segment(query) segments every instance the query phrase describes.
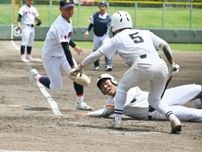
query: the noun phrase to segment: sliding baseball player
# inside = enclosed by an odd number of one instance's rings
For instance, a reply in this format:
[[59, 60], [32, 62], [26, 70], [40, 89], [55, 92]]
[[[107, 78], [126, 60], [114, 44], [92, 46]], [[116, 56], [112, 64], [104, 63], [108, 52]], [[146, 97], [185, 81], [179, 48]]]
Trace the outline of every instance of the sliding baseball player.
[[[201, 121], [202, 123], [202, 87], [201, 85], [191, 84], [187, 84], [189, 85], [184, 85], [172, 88], [166, 90], [161, 102], [165, 102], [171, 109], [176, 116], [182, 121]], [[126, 115], [135, 119], [142, 120], [166, 120], [166, 117], [157, 111], [155, 110], [149, 113], [148, 92], [144, 91], [143, 91], [138, 87], [132, 87], [127, 93], [127, 97], [123, 113]], [[97, 86], [104, 95], [108, 95], [109, 96], [107, 100], [106, 101], [104, 108], [94, 111], [86, 113], [87, 116], [94, 117], [108, 117], [114, 113], [114, 97], [116, 93], [118, 83], [117, 81], [112, 75], [105, 73], [100, 76], [97, 81]], [[196, 108], [186, 107], [183, 105], [190, 102], [197, 107]]]

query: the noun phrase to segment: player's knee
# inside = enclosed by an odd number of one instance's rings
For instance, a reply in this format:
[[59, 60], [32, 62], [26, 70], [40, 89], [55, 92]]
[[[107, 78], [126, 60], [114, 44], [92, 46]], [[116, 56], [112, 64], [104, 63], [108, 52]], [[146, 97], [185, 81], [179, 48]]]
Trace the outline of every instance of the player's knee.
[[124, 92], [122, 91], [126, 92], [132, 87], [130, 86], [129, 86], [122, 82], [119, 82], [118, 89], [117, 90], [121, 91], [119, 92]]
[[122, 94], [126, 94], [128, 90], [124, 87], [121, 85], [119, 85], [117, 89], [117, 92]]
[[58, 91], [58, 90], [62, 89], [62, 84], [51, 84], [50, 87], [50, 89], [54, 91]]

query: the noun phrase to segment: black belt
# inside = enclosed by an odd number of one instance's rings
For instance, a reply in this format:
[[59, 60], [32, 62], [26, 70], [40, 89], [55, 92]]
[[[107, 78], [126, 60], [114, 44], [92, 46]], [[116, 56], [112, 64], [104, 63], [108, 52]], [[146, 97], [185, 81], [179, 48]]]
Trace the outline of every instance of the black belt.
[[135, 98], [130, 102], [133, 103], [138, 99]]
[[145, 54], [138, 56], [142, 59], [147, 57], [147, 55]]
[[34, 24], [24, 24], [31, 27], [34, 27]]

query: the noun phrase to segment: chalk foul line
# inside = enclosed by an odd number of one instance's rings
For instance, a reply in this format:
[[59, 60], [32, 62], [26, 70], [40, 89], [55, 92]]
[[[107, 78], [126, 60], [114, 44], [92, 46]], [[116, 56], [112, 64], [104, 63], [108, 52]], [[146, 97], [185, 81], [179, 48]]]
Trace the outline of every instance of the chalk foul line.
[[[40, 82], [36, 81], [38, 87], [41, 92], [46, 99], [50, 106], [54, 114], [58, 116], [62, 116], [62, 114], [59, 109], [57, 103], [51, 96], [45, 88]], [[15, 49], [19, 51], [20, 51], [20, 47], [16, 45], [16, 43], [12, 40], [11, 42]], [[26, 63], [27, 66], [30, 70], [33, 69], [32, 66], [28, 63]]]

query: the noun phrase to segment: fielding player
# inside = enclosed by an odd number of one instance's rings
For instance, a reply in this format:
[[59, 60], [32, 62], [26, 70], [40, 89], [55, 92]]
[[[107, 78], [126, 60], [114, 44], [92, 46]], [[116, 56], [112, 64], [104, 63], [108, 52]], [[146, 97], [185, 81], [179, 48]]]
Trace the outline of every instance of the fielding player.
[[[44, 69], [46, 70], [47, 76], [47, 77], [40, 75], [35, 69], [31, 70], [31, 73], [35, 80], [39, 81], [41, 83], [48, 88], [52, 90], [58, 90], [62, 88], [62, 81], [61, 68], [63, 68], [69, 75], [69, 71], [77, 65], [75, 61], [72, 56], [69, 46], [70, 45], [79, 56], [82, 52], [82, 49], [77, 46], [76, 45], [71, 39], [71, 38], [73, 31], [71, 19], [72, 15], [73, 17], [74, 9], [74, 1], [72, 0], [66, 1], [68, 0], [61, 0], [60, 3], [60, 7], [61, 15], [59, 15], [51, 26], [46, 36], [42, 52], [42, 57]], [[83, 110], [92, 110], [92, 106], [91, 108], [85, 101], [84, 103], [84, 87], [74, 82], [74, 88], [76, 92], [76, 109]]]
[[32, 7], [33, 0], [25, 0], [26, 4], [21, 7], [18, 13], [18, 26], [22, 31], [21, 49], [20, 47], [21, 55], [21, 60], [24, 62], [28, 62], [33, 60], [32, 56], [31, 55], [32, 47], [35, 35], [35, 25], [39, 26], [41, 24], [41, 20], [37, 17], [39, 16], [37, 9], [33, 6]]

